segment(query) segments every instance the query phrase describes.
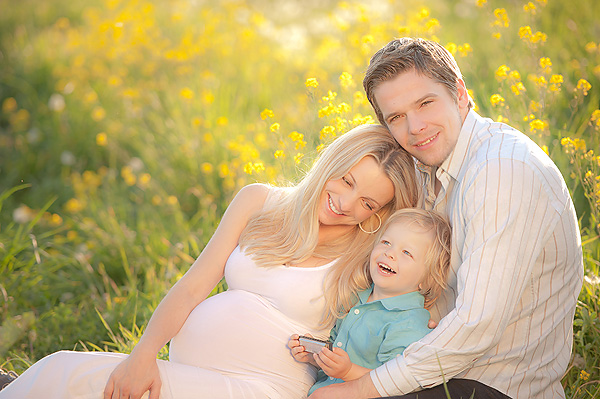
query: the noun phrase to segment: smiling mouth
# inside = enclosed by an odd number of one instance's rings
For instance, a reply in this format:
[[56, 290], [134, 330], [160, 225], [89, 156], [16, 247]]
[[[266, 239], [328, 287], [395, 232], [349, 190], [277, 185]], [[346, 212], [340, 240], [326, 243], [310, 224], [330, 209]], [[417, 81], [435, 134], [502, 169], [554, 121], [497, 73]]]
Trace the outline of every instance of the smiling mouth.
[[439, 133], [439, 132], [433, 136], [423, 142], [416, 145], [416, 147], [421, 147], [428, 144], [438, 137]]
[[344, 215], [344, 213], [340, 212], [335, 206], [330, 196], [328, 196], [328, 202], [330, 210], [334, 213], [338, 215]]
[[377, 264], [380, 270], [384, 272], [386, 274], [396, 274], [396, 271], [395, 271], [388, 266], [383, 263], [379, 262]]

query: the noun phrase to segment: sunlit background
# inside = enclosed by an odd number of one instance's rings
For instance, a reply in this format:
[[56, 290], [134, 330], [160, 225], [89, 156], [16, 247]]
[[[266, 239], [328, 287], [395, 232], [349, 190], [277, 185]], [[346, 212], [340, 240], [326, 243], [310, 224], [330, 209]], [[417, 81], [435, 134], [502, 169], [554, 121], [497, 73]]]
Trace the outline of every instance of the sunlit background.
[[283, 185], [294, 181], [309, 167], [322, 146], [359, 123], [376, 123], [362, 88], [362, 77], [371, 55], [395, 36], [419, 36], [438, 41], [455, 55], [480, 114], [515, 126], [535, 140], [560, 167], [577, 205], [587, 273], [576, 315], [574, 358], [563, 381], [570, 399], [600, 396], [600, 321], [598, 314], [600, 239], [600, 7], [596, 0], [566, 1], [435, 0], [423, 1], [237, 0], [227, 1], [45, 0], [0, 0], [0, 367], [21, 371], [42, 356], [59, 349], [131, 351], [154, 307], [204, 247], [232, 196], [243, 185], [257, 181]]

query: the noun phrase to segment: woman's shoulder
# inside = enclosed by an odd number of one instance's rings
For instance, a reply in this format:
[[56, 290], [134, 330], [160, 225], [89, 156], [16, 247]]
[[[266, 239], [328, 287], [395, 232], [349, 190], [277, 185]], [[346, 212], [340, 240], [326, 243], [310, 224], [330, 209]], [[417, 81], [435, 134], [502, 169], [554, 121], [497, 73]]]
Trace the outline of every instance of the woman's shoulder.
[[236, 196], [236, 200], [239, 196], [243, 201], [251, 201], [261, 207], [266, 203], [270, 201], [276, 201], [280, 200], [288, 194], [290, 193], [291, 188], [285, 187], [279, 187], [261, 183], [254, 183], [243, 187]]

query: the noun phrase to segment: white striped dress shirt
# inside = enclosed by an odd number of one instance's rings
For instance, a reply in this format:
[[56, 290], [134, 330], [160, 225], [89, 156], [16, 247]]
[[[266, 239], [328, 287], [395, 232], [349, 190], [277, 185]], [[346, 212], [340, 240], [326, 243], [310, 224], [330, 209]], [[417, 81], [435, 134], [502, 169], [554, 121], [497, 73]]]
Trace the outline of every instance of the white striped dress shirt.
[[442, 186], [437, 198], [433, 193], [433, 181], [428, 174], [422, 173], [424, 185], [423, 206], [446, 214], [453, 228], [451, 270], [448, 280], [449, 286], [431, 311], [432, 317], [440, 321], [438, 327], [421, 340], [407, 347], [404, 354], [372, 371], [371, 378], [380, 394], [386, 396], [407, 393], [419, 388], [435, 386], [453, 377], [473, 379], [495, 388], [514, 399], [528, 398], [565, 398], [560, 380], [568, 365], [572, 343], [572, 326], [576, 303], [583, 279], [583, 265], [580, 234], [573, 204], [561, 173], [547, 155], [529, 138], [507, 125], [483, 118], [471, 110], [467, 115], [454, 150], [435, 172]]

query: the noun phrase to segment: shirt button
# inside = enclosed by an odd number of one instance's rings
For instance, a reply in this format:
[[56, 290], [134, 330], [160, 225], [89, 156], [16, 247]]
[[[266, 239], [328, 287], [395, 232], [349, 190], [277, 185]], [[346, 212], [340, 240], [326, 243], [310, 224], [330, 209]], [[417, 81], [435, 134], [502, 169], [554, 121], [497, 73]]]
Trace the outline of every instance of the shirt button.
[[337, 342], [337, 344], [335, 344], [339, 347], [342, 347], [342, 342]]
[[354, 312], [357, 316], [360, 312], [360, 310], [359, 309], [355, 309]]

